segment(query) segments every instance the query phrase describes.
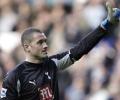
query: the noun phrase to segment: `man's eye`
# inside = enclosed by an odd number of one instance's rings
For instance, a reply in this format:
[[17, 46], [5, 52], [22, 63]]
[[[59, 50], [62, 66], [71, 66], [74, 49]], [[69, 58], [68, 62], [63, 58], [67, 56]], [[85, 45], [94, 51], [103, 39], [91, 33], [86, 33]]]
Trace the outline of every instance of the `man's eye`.
[[42, 40], [37, 43], [38, 44], [43, 44], [45, 42], [46, 44], [46, 40]]
[[44, 41], [40, 41], [36, 44], [42, 44], [43, 42]]
[[40, 41], [39, 44], [42, 44], [43, 42], [44, 41]]

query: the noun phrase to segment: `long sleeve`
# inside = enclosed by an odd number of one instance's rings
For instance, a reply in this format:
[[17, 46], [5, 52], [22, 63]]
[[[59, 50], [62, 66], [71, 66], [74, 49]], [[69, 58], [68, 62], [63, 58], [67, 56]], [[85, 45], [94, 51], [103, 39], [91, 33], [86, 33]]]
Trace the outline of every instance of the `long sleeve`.
[[10, 75], [9, 75], [4, 79], [1, 91], [0, 96], [0, 100], [17, 100], [18, 98], [17, 86], [17, 82], [15, 78], [17, 76], [13, 75], [13, 73]]
[[102, 28], [100, 27], [98, 27], [98, 28], [91, 32], [86, 35], [88, 36], [86, 36], [81, 40], [80, 41], [76, 46], [72, 48], [68, 51], [60, 54], [55, 55], [51, 57], [53, 61], [54, 61], [58, 68], [59, 69], [64, 69], [68, 67], [69, 66], [75, 62], [73, 61], [79, 60], [83, 55], [88, 53], [103, 37], [108, 34], [108, 32]]
[[108, 32], [102, 28], [100, 27], [98, 27], [98, 28], [91, 32], [87, 34], [88, 35], [84, 37], [74, 48], [70, 49], [70, 52], [71, 56], [70, 54], [71, 59], [75, 60], [79, 60], [84, 54], [86, 54], [99, 42], [104, 36], [108, 34]]

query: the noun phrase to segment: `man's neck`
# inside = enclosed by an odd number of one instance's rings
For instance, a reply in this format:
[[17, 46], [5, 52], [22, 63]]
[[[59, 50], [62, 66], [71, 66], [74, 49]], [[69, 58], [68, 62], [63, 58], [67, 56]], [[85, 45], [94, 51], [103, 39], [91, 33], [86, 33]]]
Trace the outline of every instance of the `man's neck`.
[[36, 59], [28, 58], [26, 57], [25, 61], [38, 64], [38, 63], [42, 63], [44, 61], [41, 59]]

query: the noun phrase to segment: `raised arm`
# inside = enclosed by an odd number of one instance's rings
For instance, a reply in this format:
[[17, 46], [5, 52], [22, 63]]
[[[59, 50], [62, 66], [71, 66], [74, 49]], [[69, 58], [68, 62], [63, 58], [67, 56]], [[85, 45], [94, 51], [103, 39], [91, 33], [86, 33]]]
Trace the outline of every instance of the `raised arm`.
[[120, 19], [120, 9], [116, 8], [112, 8], [110, 4], [108, 3], [106, 3], [107, 8], [108, 12], [108, 14], [107, 18], [103, 21], [99, 27], [92, 32], [90, 33], [80, 41], [78, 45], [70, 50], [71, 56], [72, 59], [77, 60], [81, 58], [79, 57], [81, 57], [85, 54], [86, 54], [99, 42], [102, 38], [103, 37], [108, 34], [108, 31], [111, 30], [112, 27], [117, 25]]
[[52, 59], [56, 64], [59, 69], [64, 69], [69, 66], [75, 61], [80, 59], [83, 55], [88, 53], [103, 37], [109, 33], [107, 32], [111, 29], [110, 28], [114, 26], [119, 22], [120, 18], [120, 9], [116, 8], [112, 8], [110, 5], [110, 4], [107, 3], [108, 15], [108, 17], [102, 22], [100, 26], [93, 31], [91, 32], [81, 40], [80, 40], [78, 44], [67, 52], [64, 52], [64, 53], [53, 56]]
[[81, 40], [79, 42], [76, 46], [72, 48], [68, 51], [60, 54], [55, 55], [51, 57], [52, 59], [56, 64], [59, 70], [60, 69], [64, 69], [72, 64], [76, 61], [80, 59], [83, 55], [88, 53], [101, 39], [103, 36], [107, 34], [107, 31], [106, 31], [102, 28], [99, 26], [98, 28], [91, 32]]

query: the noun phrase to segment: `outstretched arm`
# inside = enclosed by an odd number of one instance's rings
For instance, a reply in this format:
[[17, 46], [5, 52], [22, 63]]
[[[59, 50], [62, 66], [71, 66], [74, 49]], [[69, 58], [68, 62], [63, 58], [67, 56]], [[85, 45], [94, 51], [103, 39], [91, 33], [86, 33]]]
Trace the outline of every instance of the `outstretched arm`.
[[120, 9], [116, 8], [112, 8], [109, 2], [106, 3], [106, 4], [108, 12], [108, 16], [107, 17], [101, 24], [97, 29], [90, 33], [80, 41], [78, 45], [70, 50], [71, 56], [72, 59], [76, 60], [81, 59], [79, 58], [83, 56], [82, 55], [86, 54], [99, 42], [102, 38], [103, 37], [106, 35], [107, 35], [108, 31], [111, 30], [112, 27], [117, 25], [120, 19]]
[[53, 56], [52, 59], [56, 64], [59, 69], [63, 69], [69, 66], [75, 61], [80, 59], [83, 55], [88, 53], [103, 37], [108, 34], [108, 32], [110, 29], [112, 27], [118, 23], [120, 19], [120, 9], [114, 8], [112, 8], [110, 4], [107, 3], [108, 15], [108, 17], [102, 22], [100, 26], [93, 31], [91, 32], [81, 40], [80, 41], [75, 47], [71, 49], [67, 52], [64, 52], [64, 53]]
[[55, 55], [51, 57], [52, 59], [56, 64], [59, 70], [60, 69], [64, 69], [72, 64], [76, 61], [80, 59], [83, 55], [88, 53], [101, 39], [103, 37], [107, 34], [107, 31], [102, 28], [99, 26], [98, 28], [91, 32], [81, 40], [79, 42], [76, 46], [72, 48], [68, 51], [60, 54]]
[[102, 38], [106, 35], [107, 35], [107, 31], [102, 28], [99, 26], [98, 28], [91, 32], [87, 34], [88, 35], [84, 37], [74, 48], [70, 49], [70, 58], [74, 61], [79, 60], [83, 55], [88, 53]]

